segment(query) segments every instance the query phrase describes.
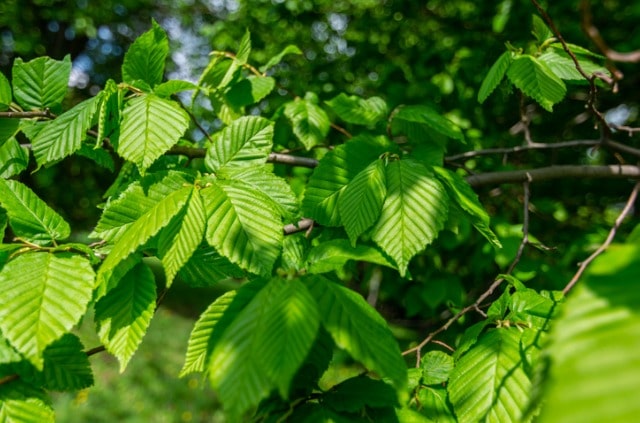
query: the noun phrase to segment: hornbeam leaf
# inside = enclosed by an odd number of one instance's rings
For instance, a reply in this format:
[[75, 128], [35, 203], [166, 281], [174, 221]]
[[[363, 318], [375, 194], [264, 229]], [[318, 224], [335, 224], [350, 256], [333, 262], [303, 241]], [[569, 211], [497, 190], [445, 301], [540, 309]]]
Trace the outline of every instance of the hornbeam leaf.
[[339, 95], [330, 100], [325, 103], [331, 107], [342, 120], [350, 123], [369, 126], [373, 126], [377, 123], [385, 118], [388, 112], [387, 105], [383, 99], [379, 97], [373, 97], [366, 99], [361, 98], [357, 96], [348, 96], [341, 92]]
[[158, 158], [176, 144], [189, 126], [189, 118], [187, 114], [176, 102], [149, 94], [139, 96], [129, 101], [122, 114], [121, 132], [116, 148], [117, 153], [125, 159], [135, 163], [143, 172]]
[[40, 57], [25, 63], [18, 57], [14, 62], [12, 70], [14, 94], [16, 100], [25, 110], [56, 108], [61, 104], [66, 94], [71, 68], [71, 58], [67, 54], [61, 62], [47, 57]]
[[68, 332], [61, 338], [48, 346], [44, 353], [44, 385], [46, 389], [62, 391], [78, 390], [92, 386], [94, 382], [93, 376], [87, 354], [83, 351], [84, 347], [78, 337]]
[[86, 132], [91, 126], [93, 117], [103, 97], [99, 95], [82, 102], [75, 106], [52, 121], [48, 122], [45, 126], [32, 141], [34, 155], [39, 166], [58, 161], [70, 155], [80, 149], [83, 140], [87, 137]]
[[201, 190], [208, 216], [208, 222], [205, 236], [208, 243], [215, 248], [221, 254], [244, 269], [257, 274], [270, 274], [273, 266], [280, 253], [283, 235], [282, 230], [282, 221], [270, 199], [256, 190], [247, 185], [237, 181], [218, 181], [214, 184]]
[[386, 194], [385, 175], [385, 169], [383, 160], [377, 159], [354, 177], [347, 186], [338, 201], [338, 207], [341, 219], [353, 246], [355, 246], [358, 237], [376, 222], [380, 214]]
[[392, 114], [391, 129], [394, 134], [398, 133], [402, 133], [408, 136], [412, 140], [416, 142], [423, 143], [428, 140], [424, 137], [432, 138], [434, 132], [449, 138], [457, 140], [463, 143], [466, 141], [460, 128], [448, 119], [444, 117], [428, 106], [418, 105], [413, 106], [401, 106]]
[[499, 423], [521, 421], [529, 402], [532, 384], [524, 369], [521, 339], [522, 333], [516, 328], [509, 329], [494, 329], [482, 335], [475, 345], [460, 358], [450, 376], [447, 389], [457, 417], [460, 423], [482, 421]]
[[340, 270], [349, 260], [364, 261], [381, 265], [396, 269], [395, 264], [382, 253], [377, 247], [361, 244], [353, 247], [347, 239], [334, 239], [321, 243], [309, 251], [307, 259], [309, 273], [323, 273]]
[[37, 368], [42, 370], [44, 349], [71, 329], [85, 313], [95, 285], [95, 274], [89, 262], [82, 257], [56, 255], [40, 252], [21, 255], [7, 263], [0, 272], [0, 328], [5, 338]]
[[[578, 71], [571, 57], [566, 52], [553, 49], [549, 49], [537, 58], [538, 60], [546, 64], [556, 76], [564, 80], [575, 81], [582, 81], [587, 84], [587, 80]], [[589, 76], [596, 72], [610, 76], [610, 72], [606, 67], [598, 65], [584, 58], [578, 58], [580, 66], [583, 70]]]
[[100, 300], [95, 307], [95, 317], [100, 338], [107, 350], [120, 361], [120, 373], [124, 371], [130, 359], [136, 351], [150, 324], [156, 305], [156, 285], [154, 276], [150, 268], [144, 262], [140, 262], [120, 280], [119, 284]]
[[178, 273], [178, 278], [183, 282], [193, 287], [205, 287], [212, 286], [223, 280], [231, 278], [241, 278], [246, 275], [238, 266], [230, 262], [227, 258], [222, 256], [212, 247], [208, 245], [201, 245], [184, 265]]
[[554, 104], [558, 103], [563, 99], [566, 92], [566, 86], [558, 76], [543, 62], [530, 55], [521, 55], [514, 58], [507, 71], [507, 75], [511, 82], [525, 94], [535, 100], [546, 110], [551, 112]]
[[439, 232], [443, 227], [448, 214], [448, 196], [442, 184], [434, 178], [430, 171], [420, 164], [410, 160], [397, 160], [389, 163], [386, 168], [387, 196], [383, 206], [381, 215], [377, 223], [372, 230], [372, 238], [384, 251], [396, 261], [400, 274], [404, 276], [407, 271], [408, 264], [412, 257], [423, 249], [436, 238]]
[[396, 151], [397, 147], [384, 137], [375, 137], [367, 135], [359, 135], [326, 154], [314, 171], [306, 188], [302, 205], [303, 212], [307, 216], [326, 226], [339, 226], [341, 223], [338, 206], [339, 197], [346, 188], [347, 184], [370, 163], [384, 153]]
[[222, 167], [241, 166], [247, 167], [266, 163], [267, 158], [272, 146], [273, 132], [273, 124], [265, 118], [254, 116], [246, 116], [233, 121], [230, 126], [221, 131], [215, 138], [205, 157], [205, 163], [209, 171], [218, 172]]
[[132, 83], [137, 80], [141, 80], [147, 82], [151, 86], [157, 85], [162, 81], [166, 59], [169, 49], [169, 45], [167, 36], [164, 30], [153, 20], [151, 29], [137, 38], [129, 48], [125, 55], [122, 67], [122, 72], [123, 82]]
[[407, 385], [407, 369], [397, 343], [388, 327], [386, 322], [358, 293], [331, 281], [321, 276], [312, 276], [304, 279], [309, 290], [317, 302], [323, 326], [331, 335], [337, 346], [345, 350], [356, 360], [362, 363], [366, 368], [374, 371], [382, 377], [388, 377], [399, 391]]
[[67, 238], [70, 234], [70, 226], [66, 221], [35, 194], [31, 189], [17, 181], [0, 179], [0, 205], [5, 208], [9, 217], [9, 223], [16, 236], [22, 237], [35, 242], [48, 242]]
[[260, 76], [256, 76], [252, 75], [231, 86], [227, 92], [224, 95], [227, 102], [231, 107], [238, 109], [242, 107], [260, 102], [264, 98], [274, 90], [275, 86], [275, 81], [272, 77]]
[[9, 178], [22, 172], [27, 168], [29, 161], [29, 155], [28, 151], [25, 147], [21, 147], [16, 139], [13, 138], [8, 140], [0, 146], [0, 178], [4, 179]]
[[306, 99], [297, 98], [285, 105], [284, 113], [291, 123], [294, 134], [307, 150], [309, 150], [316, 145], [320, 144], [325, 140], [330, 128], [330, 121], [325, 111], [317, 105]]
[[166, 275], [166, 288], [170, 287], [176, 274], [189, 259], [201, 243], [204, 235], [206, 224], [206, 215], [203, 201], [198, 191], [194, 189], [185, 208], [171, 222], [160, 234], [158, 242], [159, 254], [161, 258]]
[[9, 107], [11, 103], [12, 99], [12, 93], [11, 86], [4, 74], [0, 73], [0, 111], [6, 111]]
[[39, 389], [35, 389], [32, 385], [20, 380], [0, 385], [0, 422], [5, 423], [55, 423], [55, 417], [53, 409], [51, 408], [50, 401], [45, 392]]
[[20, 124], [20, 119], [0, 118], [0, 147], [2, 147], [7, 140], [11, 139], [19, 132]]
[[281, 52], [271, 57], [269, 61], [264, 66], [260, 67], [260, 72], [265, 72], [269, 69], [279, 64], [285, 56], [290, 54], [301, 55], [303, 54], [301, 50], [296, 46], [294, 45], [287, 45]]
[[512, 61], [512, 53], [509, 51], [504, 51], [492, 66], [483, 80], [477, 95], [478, 102], [483, 103], [486, 99], [495, 89], [499, 85], [507, 71]]

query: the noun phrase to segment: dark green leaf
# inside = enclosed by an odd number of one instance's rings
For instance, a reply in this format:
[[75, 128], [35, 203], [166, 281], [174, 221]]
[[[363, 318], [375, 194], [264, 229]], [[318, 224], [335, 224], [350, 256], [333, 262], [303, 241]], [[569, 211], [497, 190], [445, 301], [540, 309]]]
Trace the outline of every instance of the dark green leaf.
[[225, 98], [228, 104], [233, 108], [238, 109], [245, 106], [257, 103], [270, 94], [275, 87], [275, 81], [272, 77], [256, 76], [252, 75], [231, 86], [225, 94]]
[[324, 273], [334, 271], [338, 271], [350, 260], [364, 261], [382, 265], [396, 269], [395, 265], [376, 247], [361, 244], [353, 247], [347, 239], [335, 239], [321, 243], [310, 251], [307, 257], [308, 269], [310, 273]]
[[354, 412], [361, 411], [366, 407], [379, 408], [396, 406], [398, 403], [397, 395], [394, 389], [389, 385], [381, 380], [375, 380], [365, 376], [358, 376], [346, 380], [335, 386], [328, 392], [324, 396], [323, 401], [334, 410], [340, 412], [344, 411], [349, 412]]
[[27, 149], [20, 146], [16, 139], [11, 139], [0, 146], [0, 178], [9, 178], [22, 172], [27, 168], [29, 161], [29, 154]]
[[412, 127], [416, 126], [426, 132], [433, 131], [448, 138], [454, 139], [464, 143], [465, 141], [464, 135], [458, 126], [429, 107], [420, 105], [414, 106], [400, 106], [392, 115], [391, 127], [394, 134], [402, 133], [408, 136], [413, 142], [433, 142], [432, 140], [424, 139], [413, 136], [413, 131], [416, 131]]
[[5, 76], [0, 71], [0, 111], [6, 111], [9, 107], [12, 101], [12, 91], [11, 86], [9, 82]]
[[492, 65], [484, 79], [478, 92], [477, 98], [479, 103], [483, 103], [486, 99], [495, 89], [499, 85], [507, 71], [512, 60], [512, 53], [509, 51], [504, 51], [499, 57], [493, 65]]
[[507, 71], [507, 75], [511, 82], [525, 94], [538, 102], [547, 111], [551, 112], [554, 104], [558, 103], [563, 99], [566, 92], [566, 88], [564, 84], [547, 65], [534, 57], [529, 55], [521, 55], [514, 58]]

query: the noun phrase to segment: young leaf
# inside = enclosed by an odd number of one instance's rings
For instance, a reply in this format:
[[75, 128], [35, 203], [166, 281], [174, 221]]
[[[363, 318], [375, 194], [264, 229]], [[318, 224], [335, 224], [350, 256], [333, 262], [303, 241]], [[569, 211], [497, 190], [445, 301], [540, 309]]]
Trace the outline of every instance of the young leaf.
[[407, 369], [397, 343], [388, 327], [386, 322], [358, 293], [331, 281], [321, 276], [312, 276], [304, 279], [307, 284], [309, 290], [316, 300], [324, 328], [330, 333], [337, 346], [345, 350], [356, 360], [360, 362], [367, 368], [376, 372], [382, 377], [386, 377], [390, 379], [396, 389], [401, 390], [407, 384]]
[[372, 230], [372, 239], [388, 254], [396, 261], [400, 274], [405, 276], [410, 259], [435, 239], [442, 228], [448, 215], [448, 196], [442, 185], [425, 167], [418, 163], [410, 160], [396, 160], [388, 164], [386, 168], [387, 194], [379, 220]]
[[426, 385], [434, 385], [443, 383], [447, 381], [454, 366], [453, 358], [449, 355], [441, 351], [430, 351], [421, 358], [421, 368], [424, 370], [423, 375], [423, 383]]
[[325, 111], [317, 105], [306, 99], [297, 98], [285, 105], [284, 113], [291, 123], [294, 134], [307, 150], [309, 150], [316, 145], [323, 143], [330, 129], [330, 121]]
[[17, 181], [0, 179], [0, 205], [6, 209], [11, 227], [16, 235], [37, 242], [47, 243], [56, 240], [62, 240], [70, 236], [70, 225], [34, 193], [31, 189]]
[[238, 64], [242, 65], [247, 64], [251, 50], [251, 38], [249, 30], [246, 30], [245, 33], [240, 41], [237, 53], [236, 54], [235, 60]]
[[373, 97], [366, 99], [361, 98], [357, 96], [348, 96], [341, 92], [339, 95], [330, 100], [325, 102], [343, 120], [350, 123], [372, 127], [377, 123], [385, 119], [388, 112], [387, 104], [381, 97]]
[[232, 166], [250, 167], [266, 163], [267, 158], [272, 146], [273, 132], [273, 124], [265, 118], [254, 116], [246, 116], [236, 120], [216, 136], [205, 157], [205, 164], [210, 172], [217, 172], [224, 166], [234, 167]]
[[142, 95], [135, 98], [128, 103], [122, 114], [121, 132], [116, 150], [120, 156], [135, 163], [143, 173], [159, 157], [176, 144], [189, 126], [189, 118], [186, 112], [175, 102], [152, 95]]
[[[575, 64], [571, 58], [566, 52], [553, 49], [549, 49], [537, 58], [538, 60], [546, 64], [553, 73], [561, 79], [572, 81], [582, 81], [586, 83], [586, 80], [578, 71]], [[579, 58], [579, 63], [584, 72], [590, 77], [596, 72], [609, 76], [610, 76], [610, 72], [606, 67], [598, 65], [584, 58]]]
[[242, 107], [260, 102], [264, 98], [274, 90], [275, 86], [275, 80], [270, 77], [258, 76], [252, 75], [231, 86], [228, 91], [224, 94], [227, 103], [233, 108], [238, 109]]
[[124, 82], [132, 83], [139, 79], [146, 82], [152, 87], [160, 83], [163, 77], [166, 57], [168, 56], [169, 46], [167, 36], [163, 29], [153, 20], [151, 29], [137, 38], [125, 54], [122, 69], [122, 77]]
[[532, 33], [537, 38], [538, 44], [542, 44], [548, 39], [553, 37], [553, 33], [547, 26], [544, 22], [542, 18], [537, 15], [532, 16], [533, 25], [533, 29]]
[[170, 80], [157, 85], [153, 88], [153, 93], [159, 97], [168, 98], [172, 95], [184, 91], [188, 91], [197, 89], [197, 86], [191, 82], [187, 81], [179, 80]]
[[203, 201], [198, 191], [194, 189], [186, 205], [181, 213], [177, 215], [165, 229], [159, 234], [158, 245], [159, 255], [162, 261], [166, 276], [166, 288], [170, 287], [176, 274], [189, 259], [201, 243], [204, 235], [206, 224], [206, 215]]
[[509, 51], [504, 51], [499, 57], [493, 65], [492, 65], [484, 79], [478, 92], [477, 98], [479, 103], [483, 103], [486, 99], [495, 89], [499, 85], [507, 71], [512, 61], [512, 53]]
[[25, 63], [19, 57], [15, 59], [12, 70], [14, 95], [17, 102], [26, 110], [56, 108], [61, 104], [66, 94], [68, 82], [71, 70], [71, 57], [67, 54], [61, 62], [47, 57], [41, 57]]
[[9, 107], [12, 101], [12, 93], [11, 86], [9, 82], [5, 76], [0, 71], [0, 111], [6, 111]]
[[233, 181], [218, 181], [217, 183], [201, 190], [208, 216], [208, 224], [205, 237], [208, 243], [217, 249], [219, 253], [226, 257], [232, 262], [253, 273], [260, 274], [270, 274], [273, 266], [280, 253], [283, 234], [282, 229], [282, 222], [270, 199], [247, 185]]
[[479, 201], [477, 196], [468, 183], [458, 174], [449, 170], [439, 167], [432, 168], [435, 173], [437, 178], [443, 183], [450, 197], [453, 198], [460, 207], [467, 215], [476, 229], [495, 247], [500, 248], [502, 247], [500, 242], [489, 226], [490, 217]]
[[355, 246], [358, 237], [375, 223], [380, 214], [386, 194], [385, 167], [383, 160], [377, 159], [359, 173], [352, 179], [338, 199], [338, 207], [341, 219], [353, 246]]
[[303, 54], [301, 50], [295, 45], [287, 45], [282, 51], [271, 58], [264, 66], [260, 67], [260, 72], [265, 72], [269, 69], [279, 64], [285, 56], [290, 54], [301, 55]]
[[428, 134], [432, 131], [443, 136], [465, 143], [464, 135], [458, 126], [429, 107], [420, 105], [414, 106], [401, 106], [392, 114], [391, 127], [393, 134], [401, 133], [406, 134], [412, 141], [420, 143], [429, 141], [418, 136], [422, 134]]
[[308, 272], [317, 274], [340, 270], [349, 260], [364, 261], [381, 265], [396, 269], [395, 265], [376, 247], [361, 244], [353, 247], [347, 239], [333, 239], [329, 241], [321, 243], [309, 251], [307, 258]]
[[338, 200], [348, 183], [370, 163], [376, 159], [382, 154], [389, 151], [394, 151], [398, 148], [385, 137], [375, 137], [368, 135], [359, 135], [326, 154], [314, 171], [306, 188], [302, 205], [303, 213], [324, 226], [339, 226], [341, 222], [338, 207]]
[[77, 256], [57, 256], [49, 253], [38, 252], [21, 255], [7, 263], [0, 272], [0, 328], [5, 338], [39, 370], [43, 367], [43, 352], [47, 346], [58, 339], [72, 328], [84, 314], [91, 298], [95, 282], [95, 274], [89, 262], [84, 258]]
[[95, 317], [101, 342], [105, 345], [106, 349], [120, 361], [120, 373], [124, 371], [129, 361], [137, 349], [149, 326], [156, 306], [156, 284], [154, 276], [150, 268], [144, 262], [140, 262], [120, 280], [119, 284], [100, 300], [95, 306]]
[[524, 370], [520, 346], [521, 332], [517, 329], [494, 329], [482, 335], [471, 349], [459, 359], [449, 379], [448, 392], [459, 422], [476, 422], [480, 420], [490, 422], [520, 421], [528, 404], [532, 384]]
[[11, 423], [15, 422], [24, 423], [55, 423], [55, 416], [50, 404], [50, 400], [47, 396], [44, 391], [35, 388], [30, 384], [18, 380], [11, 383], [7, 383], [0, 385], [0, 417], [2, 422]]
[[80, 103], [54, 120], [49, 122], [45, 126], [32, 141], [34, 155], [39, 166], [58, 161], [70, 155], [80, 149], [83, 140], [87, 137], [86, 132], [91, 126], [93, 117], [99, 105], [102, 100], [102, 96], [98, 95]]
[[544, 400], [539, 422], [593, 422], [604, 421], [619, 422], [634, 421], [640, 412], [640, 404], [635, 400], [640, 389], [640, 326], [640, 249], [637, 243], [626, 245], [612, 245], [591, 264], [582, 280], [570, 294], [551, 333], [551, 338], [547, 352], [550, 362], [547, 383], [543, 388]]
[[507, 75], [511, 82], [525, 94], [538, 102], [547, 111], [551, 112], [554, 104], [558, 103], [563, 99], [566, 92], [566, 87], [560, 78], [543, 62], [530, 55], [521, 55], [514, 58], [507, 71]]
[[9, 178], [22, 172], [27, 168], [29, 161], [29, 157], [28, 150], [20, 146], [16, 139], [10, 139], [1, 146], [0, 147], [0, 178], [4, 179]]

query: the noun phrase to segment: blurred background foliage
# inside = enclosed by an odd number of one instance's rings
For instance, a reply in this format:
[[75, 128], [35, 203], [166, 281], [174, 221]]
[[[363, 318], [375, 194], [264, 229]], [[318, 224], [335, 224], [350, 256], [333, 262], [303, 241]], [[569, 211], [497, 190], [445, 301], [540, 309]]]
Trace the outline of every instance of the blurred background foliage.
[[[155, 20], [167, 30], [172, 46], [167, 78], [193, 80], [208, 63], [210, 50], [234, 51], [246, 29], [251, 31], [253, 48], [250, 62], [259, 66], [291, 43], [302, 49], [302, 56], [289, 56], [271, 72], [279, 84], [279, 94], [260, 104], [255, 111], [271, 116], [286, 96], [315, 92], [322, 102], [342, 92], [366, 97], [376, 95], [384, 98], [392, 107], [402, 104], [429, 104], [463, 128], [468, 145], [450, 144], [448, 153], [523, 144], [522, 134], [518, 132], [520, 98], [504, 84], [481, 106], [476, 100], [477, 91], [488, 69], [504, 50], [506, 41], [525, 50], [532, 47], [531, 22], [535, 9], [528, 0], [504, 0], [492, 2], [465, 0], [398, 1], [394, 0], [105, 0], [5, 0], [0, 3], [0, 70], [8, 76], [16, 56], [27, 60], [44, 54], [59, 59], [69, 52], [74, 60], [68, 106], [98, 92], [109, 77], [120, 81], [120, 67], [126, 47]], [[495, 251], [469, 227], [460, 226], [456, 232], [444, 232], [432, 247], [411, 263], [412, 280], [401, 279], [395, 272], [385, 270], [375, 298], [377, 308], [388, 318], [400, 338], [415, 340], [441, 324], [441, 320], [476, 298], [496, 275], [506, 269], [515, 255], [522, 236], [522, 187], [517, 184], [479, 188], [480, 199], [492, 215], [492, 225], [505, 247]], [[624, 181], [561, 180], [532, 185], [530, 234], [541, 248], [528, 248], [515, 274], [536, 289], [563, 288], [580, 262], [603, 241], [633, 183]], [[80, 240], [97, 220], [102, 195], [115, 175], [75, 156], [56, 166], [23, 176], [39, 195], [71, 221]], [[551, 114], [529, 103], [533, 141], [548, 142], [575, 139], [598, 139], [599, 133], [585, 113], [586, 85], [573, 85], [562, 103]], [[469, 171], [483, 172], [564, 164], [597, 164], [617, 162], [608, 152], [582, 149], [483, 156], [463, 163]], [[640, 49], [640, 2], [605, 0], [591, 4], [594, 21], [607, 43], [619, 52]], [[598, 106], [603, 112], [622, 105], [634, 121], [640, 101], [640, 75], [635, 64], [615, 64], [624, 75], [617, 93], [601, 89]], [[543, 3], [568, 42], [595, 49], [581, 29], [580, 0]], [[370, 283], [378, 270], [354, 262], [340, 275], [348, 285], [371, 297]], [[184, 315], [197, 316], [208, 297], [189, 298], [177, 290], [167, 302]], [[178, 322], [159, 335], [147, 335], [157, 352], [173, 346], [173, 332], [187, 334]], [[163, 375], [142, 375], [171, 388], [179, 389]], [[304, 179], [310, 173], [306, 170], [282, 169], [288, 176]], [[614, 139], [638, 147], [637, 139], [614, 133]], [[341, 134], [330, 132], [329, 145], [345, 141]], [[452, 344], [461, 331], [453, 328], [445, 335]], [[200, 401], [187, 388], [181, 401]], [[632, 218], [622, 228], [623, 234], [635, 225]], [[143, 367], [129, 369], [127, 374], [145, 372]], [[213, 117], [207, 128], [220, 127]], [[127, 401], [126, 393], [115, 397]]]

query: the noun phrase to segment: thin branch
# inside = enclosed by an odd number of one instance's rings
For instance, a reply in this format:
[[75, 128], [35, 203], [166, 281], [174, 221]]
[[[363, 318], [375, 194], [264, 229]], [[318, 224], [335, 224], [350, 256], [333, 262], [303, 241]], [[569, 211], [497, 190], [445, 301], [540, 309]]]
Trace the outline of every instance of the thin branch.
[[[464, 159], [469, 159], [480, 156], [499, 154], [513, 154], [533, 150], [541, 150], [556, 149], [580, 147], [592, 147], [601, 143], [601, 140], [575, 140], [571, 141], [543, 143], [535, 142], [528, 144], [513, 147], [497, 148], [470, 151], [463, 153], [454, 155], [446, 156], [445, 159], [446, 162], [452, 162]], [[640, 150], [637, 150], [638, 157], [640, 157]]]
[[317, 167], [319, 161], [316, 159], [306, 157], [296, 156], [278, 153], [270, 153], [267, 160], [268, 162], [273, 163], [285, 164], [295, 166], [313, 168]]
[[18, 119], [35, 118], [42, 118], [53, 119], [57, 116], [48, 109], [46, 109], [42, 111], [32, 111], [28, 112], [20, 111], [10, 111], [0, 112], [0, 118], [14, 118]]
[[506, 274], [511, 274], [519, 262], [521, 258], [525, 248], [529, 243], [529, 222], [530, 184], [531, 180], [529, 174], [527, 180], [523, 184], [523, 228], [522, 226], [523, 237], [515, 257], [508, 269]]
[[607, 249], [612, 242], [616, 234], [624, 219], [628, 216], [632, 209], [640, 188], [640, 183], [637, 183], [634, 187], [623, 209], [615, 222], [603, 244], [585, 260], [580, 265], [576, 273], [562, 291], [566, 295], [571, 290], [580, 278], [590, 263], [598, 256]]

